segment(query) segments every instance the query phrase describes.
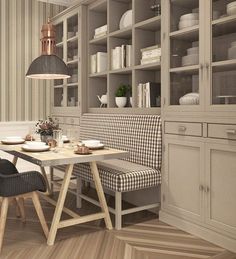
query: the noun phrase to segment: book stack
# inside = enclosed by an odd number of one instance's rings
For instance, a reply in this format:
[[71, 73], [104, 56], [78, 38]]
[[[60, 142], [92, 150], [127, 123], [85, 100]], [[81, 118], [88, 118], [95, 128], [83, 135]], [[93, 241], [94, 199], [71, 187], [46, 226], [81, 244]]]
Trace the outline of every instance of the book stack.
[[111, 69], [113, 70], [120, 69], [124, 68], [129, 67], [132, 65], [132, 45], [120, 45], [122, 46], [118, 46], [111, 50]]
[[103, 71], [107, 71], [107, 53], [105, 52], [98, 52], [95, 54], [90, 56], [90, 66], [91, 74], [105, 72]]
[[140, 83], [138, 86], [138, 107], [141, 108], [160, 107], [161, 105], [161, 99], [160, 101], [161, 93], [161, 87], [160, 83], [146, 82], [148, 83]]
[[107, 25], [108, 24], [104, 25], [95, 29], [94, 39], [96, 39], [107, 35]]
[[151, 63], [160, 62], [161, 60], [161, 49], [159, 45], [155, 45], [145, 48], [141, 49], [142, 56], [141, 61], [141, 65], [149, 64]]

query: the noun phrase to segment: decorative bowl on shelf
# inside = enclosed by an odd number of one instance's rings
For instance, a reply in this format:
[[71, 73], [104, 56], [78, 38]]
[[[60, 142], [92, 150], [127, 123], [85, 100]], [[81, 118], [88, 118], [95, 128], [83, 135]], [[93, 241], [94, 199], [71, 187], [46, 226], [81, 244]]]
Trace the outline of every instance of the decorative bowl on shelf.
[[193, 27], [191, 26], [197, 25], [199, 24], [199, 20], [182, 20], [180, 21], [178, 26], [180, 30], [188, 27]]
[[132, 25], [133, 13], [133, 11], [131, 10], [129, 10], [125, 12], [122, 16], [120, 20], [119, 27], [121, 29], [123, 29]]
[[197, 13], [187, 13], [189, 14], [185, 14], [180, 17], [180, 21], [189, 20], [199, 20], [199, 14]]
[[199, 103], [199, 93], [190, 93], [186, 94], [179, 99], [179, 104], [182, 105], [198, 105]]
[[229, 15], [235, 15], [236, 13], [236, 1], [232, 2], [228, 4], [227, 4], [226, 8], [228, 16]]
[[199, 63], [199, 54], [194, 54], [190, 55], [184, 56], [182, 58], [182, 66], [186, 66], [195, 65]]

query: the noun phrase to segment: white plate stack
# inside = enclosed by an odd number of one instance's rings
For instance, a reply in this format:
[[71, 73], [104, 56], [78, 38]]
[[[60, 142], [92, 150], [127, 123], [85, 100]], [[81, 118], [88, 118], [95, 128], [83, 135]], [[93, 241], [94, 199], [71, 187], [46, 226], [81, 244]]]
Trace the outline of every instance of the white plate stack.
[[187, 50], [187, 55], [182, 57], [182, 66], [186, 66], [195, 65], [199, 63], [199, 47], [193, 47], [188, 49]]
[[228, 59], [236, 59], [236, 41], [235, 41], [231, 43], [231, 46], [228, 50]]
[[234, 1], [232, 2], [228, 4], [227, 5], [227, 9], [226, 7], [227, 11], [227, 14], [230, 15], [235, 15], [236, 13], [236, 1]]
[[199, 23], [199, 14], [197, 13], [188, 13], [190, 14], [185, 14], [180, 17], [179, 25], [178, 26], [180, 30], [185, 28], [195, 26], [193, 25], [198, 25]]

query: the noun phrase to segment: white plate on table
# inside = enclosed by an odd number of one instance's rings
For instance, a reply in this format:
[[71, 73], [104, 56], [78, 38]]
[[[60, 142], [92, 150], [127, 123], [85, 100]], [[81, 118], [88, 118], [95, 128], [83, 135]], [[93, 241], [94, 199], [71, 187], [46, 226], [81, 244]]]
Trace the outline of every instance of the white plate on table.
[[12, 144], [10, 145], [17, 144], [21, 144], [25, 142], [25, 139], [24, 139], [20, 137], [7, 137], [3, 139], [0, 141], [4, 144]]
[[22, 150], [30, 152], [37, 152], [48, 151], [50, 148], [51, 147], [46, 145], [38, 146], [30, 146], [26, 144], [27, 145], [23, 145], [22, 148]]
[[91, 145], [87, 144], [86, 146], [90, 149], [92, 150], [103, 149], [104, 148], [104, 144], [101, 143], [97, 145], [93, 145], [89, 144]]

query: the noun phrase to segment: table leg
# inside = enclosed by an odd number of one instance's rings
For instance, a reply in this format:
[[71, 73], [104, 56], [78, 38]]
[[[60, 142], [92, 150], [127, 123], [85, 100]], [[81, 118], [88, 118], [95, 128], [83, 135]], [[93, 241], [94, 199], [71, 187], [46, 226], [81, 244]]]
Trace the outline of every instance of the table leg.
[[104, 194], [103, 188], [101, 182], [96, 162], [90, 162], [90, 166], [93, 177], [93, 178], [95, 185], [99, 200], [102, 210], [105, 214], [105, 222], [106, 226], [109, 230], [112, 229], [112, 225], [109, 212], [106, 201]]
[[64, 206], [65, 200], [69, 185], [73, 169], [73, 164], [71, 165], [67, 165], [64, 178], [62, 184], [60, 191], [59, 196], [54, 214], [47, 242], [48, 245], [53, 245], [55, 240], [56, 235], [62, 212]]
[[52, 190], [49, 183], [45, 169], [45, 168], [40, 166], [40, 169], [43, 176], [46, 182], [47, 192], [46, 191], [45, 195], [51, 195], [52, 194]]

